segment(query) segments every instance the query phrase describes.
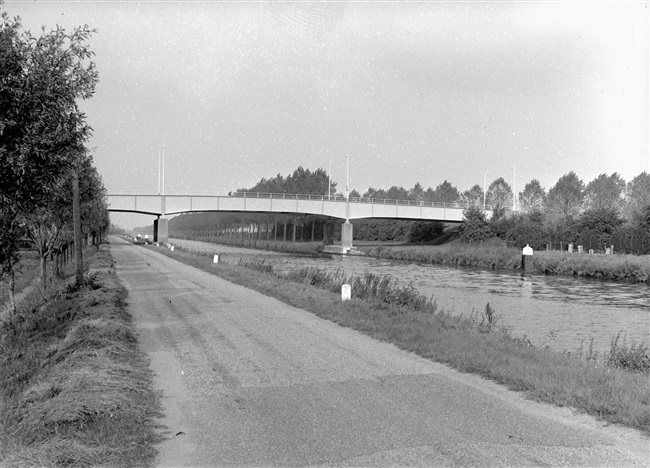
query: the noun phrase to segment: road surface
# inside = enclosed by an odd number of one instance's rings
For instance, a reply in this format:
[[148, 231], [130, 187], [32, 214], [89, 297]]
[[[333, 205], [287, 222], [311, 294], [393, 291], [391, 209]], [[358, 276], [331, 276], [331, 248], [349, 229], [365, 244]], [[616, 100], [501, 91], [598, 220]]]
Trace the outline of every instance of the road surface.
[[605, 426], [586, 416], [573, 415], [571, 411], [528, 401], [517, 394], [476, 376], [462, 374], [280, 302], [185, 265], [152, 251], [112, 237], [112, 252], [121, 281], [129, 291], [128, 308], [134, 318], [141, 348], [150, 356], [157, 389], [162, 390], [167, 440], [160, 445], [159, 466], [550, 466], [649, 466], [648, 438], [633, 430]]

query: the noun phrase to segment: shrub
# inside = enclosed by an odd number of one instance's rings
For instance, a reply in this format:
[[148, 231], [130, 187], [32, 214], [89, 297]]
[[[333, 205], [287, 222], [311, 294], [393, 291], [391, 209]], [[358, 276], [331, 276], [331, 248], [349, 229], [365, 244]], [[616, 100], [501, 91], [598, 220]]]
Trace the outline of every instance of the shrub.
[[619, 344], [620, 331], [612, 341], [609, 354], [606, 359], [606, 365], [633, 372], [650, 372], [650, 354], [648, 346], [638, 343], [634, 343], [628, 347], [625, 342]]

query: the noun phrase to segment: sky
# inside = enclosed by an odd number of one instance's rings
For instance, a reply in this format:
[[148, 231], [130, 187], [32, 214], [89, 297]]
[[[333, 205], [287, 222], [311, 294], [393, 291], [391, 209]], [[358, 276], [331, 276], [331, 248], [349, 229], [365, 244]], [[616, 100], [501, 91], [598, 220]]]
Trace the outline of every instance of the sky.
[[[2, 7], [35, 34], [61, 26], [68, 30], [86, 24], [97, 31], [89, 41], [100, 78], [93, 98], [80, 104], [95, 132], [88, 144], [107, 191], [158, 191], [162, 146], [165, 160], [164, 192], [225, 192], [254, 186], [260, 179], [292, 173], [297, 168], [330, 170], [339, 191], [345, 191], [348, 157], [350, 190], [420, 185], [433, 188], [446, 180], [462, 191], [502, 177], [519, 192], [534, 177], [548, 190], [563, 175], [573, 170], [586, 184], [600, 174], [617, 172], [627, 181], [650, 168], [648, 98], [648, 2], [496, 1], [214, 1], [6, 1]], [[112, 221], [125, 229], [153, 222], [143, 215], [111, 214]]]

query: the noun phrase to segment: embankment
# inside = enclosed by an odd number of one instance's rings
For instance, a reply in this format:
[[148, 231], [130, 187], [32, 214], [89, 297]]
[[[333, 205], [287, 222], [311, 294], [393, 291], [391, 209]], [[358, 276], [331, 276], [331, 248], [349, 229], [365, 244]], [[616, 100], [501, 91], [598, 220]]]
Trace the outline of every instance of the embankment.
[[45, 296], [36, 289], [20, 302], [17, 315], [6, 316], [0, 323], [0, 465], [4, 467], [53, 466], [140, 466], [150, 464], [156, 454], [152, 444], [158, 438], [150, 419], [157, 413], [158, 401], [151, 385], [151, 376], [144, 356], [140, 354], [131, 326], [131, 318], [125, 313], [124, 302], [126, 292], [117, 279], [108, 247], [103, 245], [98, 253], [88, 249], [86, 262], [90, 267], [81, 286], [74, 285], [70, 278], [52, 285]]

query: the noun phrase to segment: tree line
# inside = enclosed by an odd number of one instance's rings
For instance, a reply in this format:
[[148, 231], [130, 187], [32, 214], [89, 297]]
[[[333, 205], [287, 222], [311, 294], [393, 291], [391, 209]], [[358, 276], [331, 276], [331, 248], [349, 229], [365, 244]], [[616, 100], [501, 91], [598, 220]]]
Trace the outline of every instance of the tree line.
[[[0, 276], [9, 281], [11, 309], [16, 310], [13, 294], [15, 279], [15, 267], [20, 257], [20, 246], [29, 240], [40, 257], [42, 287], [47, 288], [46, 267], [48, 257], [56, 257], [55, 267], [58, 274], [62, 257], [67, 255], [75, 236], [74, 248], [80, 252], [82, 237], [91, 236], [96, 239], [109, 224], [105, 189], [86, 146], [92, 130], [77, 102], [91, 98], [99, 79], [88, 43], [93, 32], [87, 26], [76, 28], [70, 33], [59, 27], [37, 37], [22, 29], [20, 18], [10, 18], [6, 11], [1, 11], [0, 19]], [[77, 280], [82, 272], [81, 255], [77, 255]]]
[[601, 174], [586, 184], [572, 171], [560, 177], [548, 192], [535, 179], [526, 184], [519, 196], [520, 211], [513, 215], [495, 205], [489, 222], [476, 204], [469, 206], [465, 213], [465, 220], [461, 226], [460, 240], [475, 242], [497, 237], [520, 246], [528, 244], [534, 248], [565, 248], [568, 244], [583, 245], [585, 249], [603, 250], [612, 245], [619, 251], [641, 254], [650, 253], [650, 175], [644, 171], [627, 183], [618, 173]]
[[[393, 185], [387, 190], [370, 187], [362, 194], [355, 190], [350, 191], [351, 199], [394, 199], [456, 204], [465, 207], [465, 218], [455, 237], [465, 242], [476, 242], [496, 237], [516, 245], [529, 244], [535, 248], [542, 248], [554, 243], [582, 242], [587, 248], [602, 249], [616, 238], [620, 249], [642, 254], [650, 250], [650, 174], [643, 172], [627, 183], [618, 173], [600, 175], [586, 184], [572, 171], [562, 176], [547, 192], [536, 178], [527, 183], [516, 198], [513, 211], [513, 191], [511, 185], [502, 177], [495, 178], [485, 190], [477, 184], [462, 192], [446, 180], [435, 187], [424, 188], [418, 181], [411, 189]], [[299, 234], [307, 229], [307, 239], [320, 239], [319, 230], [324, 221], [313, 216], [284, 216], [224, 213], [202, 214], [195, 213], [180, 216], [171, 220], [169, 229], [173, 232], [205, 231], [218, 225], [229, 226], [232, 232], [273, 233], [276, 239], [277, 222], [280, 218], [280, 231], [285, 239], [288, 226], [291, 239], [305, 239]], [[442, 236], [445, 227], [442, 223], [392, 220], [355, 220], [355, 240], [427, 242]], [[341, 197], [335, 182], [330, 181], [324, 168], [311, 171], [301, 166], [286, 176], [279, 174], [269, 179], [264, 178], [250, 188], [238, 189], [236, 192], [295, 193]], [[483, 208], [489, 209], [492, 213], [489, 220]], [[255, 227], [255, 222], [266, 227]]]

